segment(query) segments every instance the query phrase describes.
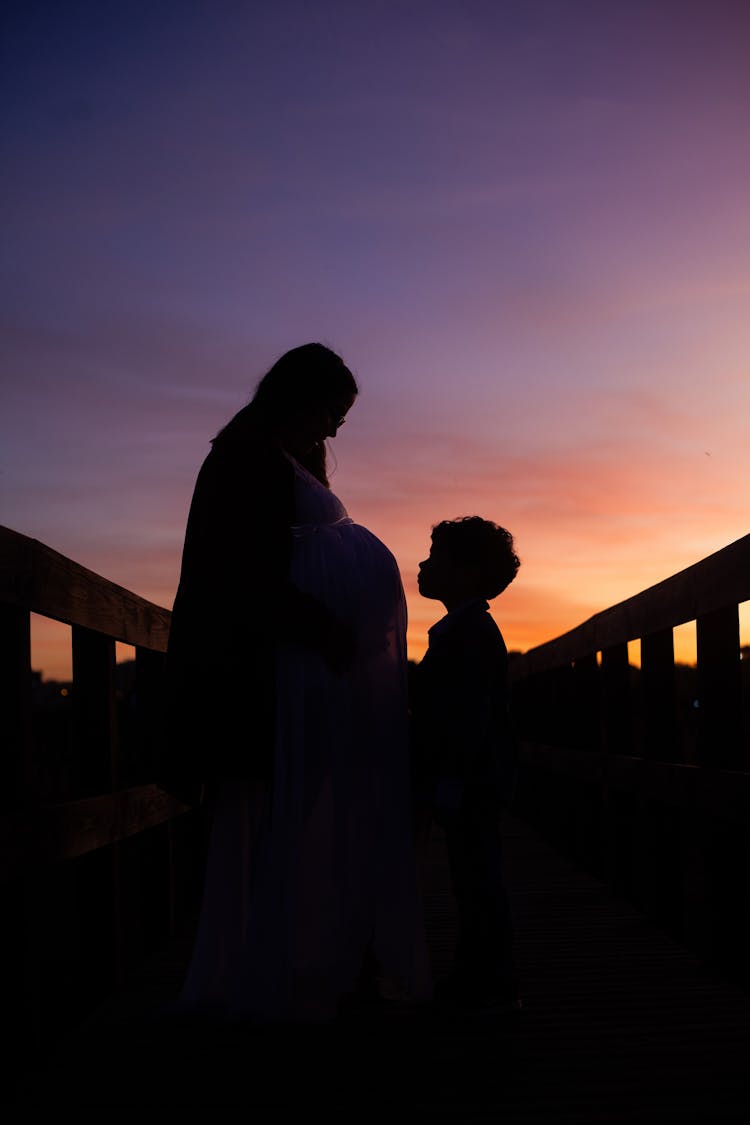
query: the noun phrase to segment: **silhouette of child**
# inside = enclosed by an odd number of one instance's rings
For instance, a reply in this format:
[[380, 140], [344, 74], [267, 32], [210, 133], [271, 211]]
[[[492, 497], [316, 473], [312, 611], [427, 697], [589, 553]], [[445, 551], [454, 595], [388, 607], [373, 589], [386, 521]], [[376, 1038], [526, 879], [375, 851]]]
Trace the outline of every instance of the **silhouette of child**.
[[516, 764], [516, 744], [511, 721], [508, 657], [504, 638], [489, 612], [489, 601], [499, 595], [515, 577], [520, 564], [510, 532], [490, 521], [473, 516], [438, 523], [433, 527], [430, 555], [419, 565], [418, 586], [423, 597], [442, 601], [448, 613], [430, 628], [428, 650], [413, 673], [412, 722], [415, 811], [418, 839], [435, 822], [444, 830], [452, 885], [459, 915], [459, 933], [454, 963], [449, 977], [436, 987], [436, 1001], [455, 1009], [491, 1015], [514, 1014], [520, 1008], [512, 950], [512, 922], [503, 878], [499, 814], [513, 793]]

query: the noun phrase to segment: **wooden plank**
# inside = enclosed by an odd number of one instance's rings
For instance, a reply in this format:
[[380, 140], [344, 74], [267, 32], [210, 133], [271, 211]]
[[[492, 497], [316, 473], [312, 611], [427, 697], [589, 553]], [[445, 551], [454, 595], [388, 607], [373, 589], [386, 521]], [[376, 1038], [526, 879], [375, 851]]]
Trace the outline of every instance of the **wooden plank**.
[[[110, 1004], [70, 1036], [50, 1063], [17, 1082], [16, 1104], [24, 1116], [106, 1109], [228, 1110], [254, 1121], [298, 1121], [317, 1113], [332, 1120], [387, 1120], [400, 1116], [423, 1122], [525, 1125], [638, 1125], [644, 1121], [667, 1125], [739, 1125], [750, 1120], [747, 1055], [750, 1038], [750, 998], [744, 990], [707, 971], [700, 961], [603, 885], [561, 857], [521, 822], [508, 817], [504, 824], [505, 870], [516, 931], [516, 955], [524, 1005], [519, 1026], [511, 1031], [478, 1019], [441, 1017], [431, 1009], [382, 1013], [337, 1025], [255, 1030], [240, 1022], [217, 1029], [215, 1024], [153, 1018], [170, 1006], [183, 981], [192, 942], [175, 943], [133, 978], [126, 1003]], [[455, 903], [450, 892], [444, 842], [437, 834], [432, 841], [424, 893], [426, 925], [437, 980], [450, 964], [457, 936]]]
[[7, 880], [26, 871], [77, 857], [137, 834], [189, 811], [187, 807], [151, 783], [112, 793], [0, 816], [0, 879]]
[[5, 527], [0, 527], [0, 600], [52, 619], [102, 632], [121, 642], [166, 652], [171, 614], [165, 609], [100, 576], [41, 543]]

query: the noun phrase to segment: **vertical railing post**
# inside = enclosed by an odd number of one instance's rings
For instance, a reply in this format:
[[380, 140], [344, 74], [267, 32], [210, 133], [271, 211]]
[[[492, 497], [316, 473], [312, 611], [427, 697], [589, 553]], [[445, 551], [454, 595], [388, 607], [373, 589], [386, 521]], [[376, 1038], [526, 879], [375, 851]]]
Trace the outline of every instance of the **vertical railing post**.
[[[601, 751], [602, 738], [601, 723], [601, 680], [596, 651], [574, 658], [572, 671], [573, 715], [575, 734], [575, 747], [596, 755]], [[574, 820], [577, 828], [576, 852], [591, 869], [599, 869], [602, 859], [602, 823], [603, 791], [600, 772], [596, 776], [579, 782]]]
[[[634, 826], [634, 860], [637, 900], [644, 910], [656, 917], [674, 933], [682, 930], [684, 910], [684, 868], [690, 857], [683, 850], [686, 829], [685, 814], [669, 803], [655, 798], [647, 787], [637, 803], [637, 822]], [[677, 736], [673, 631], [671, 627], [645, 634], [641, 639], [640, 700], [641, 708], [640, 753], [645, 759], [673, 762], [681, 757]]]
[[33, 760], [31, 644], [30, 639], [30, 612], [18, 607], [0, 603], [0, 713], [2, 717], [3, 765], [3, 782], [0, 806], [4, 809], [18, 809], [29, 802], [35, 789], [35, 764]]
[[[742, 694], [738, 605], [732, 604], [698, 617], [696, 622], [698, 690], [698, 760], [703, 769], [739, 770], [748, 768], [747, 753], [743, 743]], [[700, 826], [704, 842], [705, 895], [710, 911], [709, 955], [713, 958], [734, 957], [739, 934], [747, 929], [746, 905], [748, 893], [747, 830], [743, 827], [737, 830], [717, 816], [709, 816]]]
[[573, 682], [575, 705], [575, 722], [578, 733], [578, 745], [584, 749], [594, 751], [601, 749], [601, 720], [600, 677], [596, 653], [592, 652], [575, 659], [573, 663]]
[[[4, 784], [0, 798], [0, 816], [9, 818], [33, 816], [36, 802], [35, 764], [33, 756], [33, 714], [30, 623], [29, 610], [0, 602], [0, 711], [2, 730]], [[15, 1051], [21, 1059], [26, 1049], [37, 1050], [42, 1041], [42, 1005], [40, 975], [40, 945], [43, 905], [40, 900], [39, 882], [34, 875], [22, 875], [11, 880], [2, 887], [6, 920], [0, 928], [0, 978], [7, 1025], [14, 1032], [6, 1037], [6, 1049], [10, 1055], [12, 1065]]]
[[747, 760], [742, 737], [742, 689], [740, 655], [738, 606], [732, 605], [699, 617], [696, 622], [698, 685], [698, 755], [701, 766], [730, 769], [747, 769], [750, 765]]
[[615, 886], [628, 894], [632, 888], [632, 837], [633, 833], [632, 816], [628, 814], [627, 807], [623, 811], [623, 799], [611, 785], [606, 757], [610, 755], [627, 754], [631, 752], [631, 723], [630, 674], [627, 642], [603, 648], [601, 656], [602, 708], [602, 723], [605, 757], [603, 761], [603, 791], [602, 814], [604, 863]]
[[642, 727], [642, 745], [644, 757], [664, 761], [674, 761], [678, 759], [676, 731], [674, 655], [673, 629], [667, 628], [644, 636], [641, 641], [641, 655]]
[[611, 754], [627, 754], [631, 752], [632, 723], [630, 692], [630, 671], [627, 642], [606, 648], [602, 652], [602, 691], [604, 738], [606, 751]]
[[[73, 670], [73, 698], [78, 750], [79, 795], [86, 796], [116, 791], [119, 783], [118, 742], [115, 690], [116, 646], [112, 637], [81, 627], [72, 627]], [[105, 985], [121, 986], [124, 972], [123, 928], [121, 892], [121, 845], [116, 843], [103, 850], [101, 861], [91, 860], [100, 870], [92, 874], [95, 883], [101, 881], [97, 891], [96, 886], [87, 888], [86, 898], [90, 900], [91, 912], [88, 918], [90, 943], [88, 948], [89, 964], [95, 967]], [[109, 906], [109, 923], [100, 931], [102, 919], [96, 916], [103, 903]], [[95, 938], [101, 934], [101, 944]]]
[[115, 694], [115, 641], [106, 635], [81, 627], [72, 627], [73, 685], [74, 708], [78, 754], [78, 796], [88, 796], [111, 791], [117, 787], [118, 779], [117, 745], [118, 741]]
[[[136, 647], [136, 706], [138, 741], [141, 752], [140, 768], [144, 773], [142, 780], [149, 780], [153, 778], [165, 731], [165, 684], [166, 658], [164, 653]], [[174, 935], [176, 928], [177, 905], [174, 843], [173, 838], [174, 824], [170, 821], [157, 832], [150, 833], [148, 839], [141, 841], [140, 859], [166, 872], [166, 887], [162, 900], [164, 909], [155, 920], [153, 905], [150, 919], [144, 919], [143, 924], [150, 925], [148, 933], [143, 935], [146, 942]]]

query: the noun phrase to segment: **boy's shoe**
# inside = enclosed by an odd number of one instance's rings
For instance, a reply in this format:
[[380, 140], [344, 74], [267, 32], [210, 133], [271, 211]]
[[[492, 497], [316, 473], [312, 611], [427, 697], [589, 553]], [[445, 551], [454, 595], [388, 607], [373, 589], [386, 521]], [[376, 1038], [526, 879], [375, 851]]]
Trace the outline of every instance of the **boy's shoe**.
[[339, 1015], [344, 1017], [359, 1016], [366, 1017], [417, 1014], [428, 1008], [428, 1001], [414, 996], [399, 979], [377, 972], [361, 980], [357, 989], [343, 997], [339, 1005]]
[[520, 998], [503, 996], [496, 997], [488, 996], [483, 1000], [469, 1006], [466, 1010], [468, 1014], [483, 1019], [503, 1021], [514, 1024], [520, 1020], [522, 1005]]
[[517, 1021], [520, 1017], [522, 1003], [516, 991], [492, 989], [481, 990], [477, 987], [469, 988], [458, 979], [450, 977], [436, 987], [435, 1003], [438, 1008], [447, 1014], [474, 1016], [483, 1019]]

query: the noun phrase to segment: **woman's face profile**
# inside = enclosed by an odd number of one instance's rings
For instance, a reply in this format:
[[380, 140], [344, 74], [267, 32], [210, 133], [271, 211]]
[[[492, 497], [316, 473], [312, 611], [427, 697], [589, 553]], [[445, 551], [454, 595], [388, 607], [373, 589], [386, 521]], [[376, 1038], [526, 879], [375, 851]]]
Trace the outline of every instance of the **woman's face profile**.
[[301, 411], [294, 417], [290, 419], [287, 429], [287, 443], [290, 452], [307, 453], [317, 444], [334, 437], [345, 420], [348, 412], [355, 401], [354, 397], [348, 396], [334, 399], [329, 402], [313, 405]]

